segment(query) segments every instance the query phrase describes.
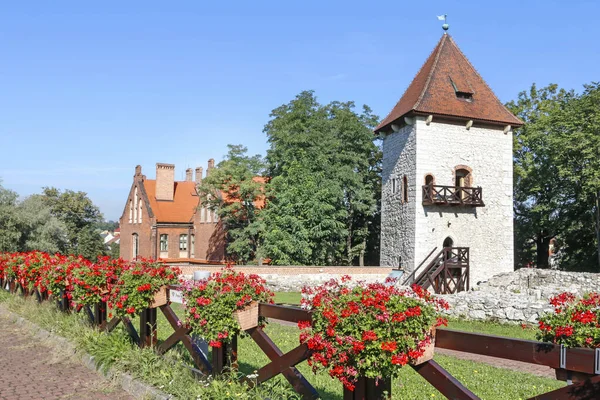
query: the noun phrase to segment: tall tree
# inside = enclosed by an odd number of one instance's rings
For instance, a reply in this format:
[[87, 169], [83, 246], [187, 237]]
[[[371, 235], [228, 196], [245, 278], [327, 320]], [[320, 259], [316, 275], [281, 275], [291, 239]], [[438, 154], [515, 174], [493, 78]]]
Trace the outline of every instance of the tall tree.
[[254, 260], [259, 257], [260, 237], [262, 230], [262, 222], [260, 218], [261, 209], [264, 204], [264, 192], [265, 180], [262, 176], [266, 167], [261, 155], [247, 156], [247, 148], [241, 145], [228, 145], [229, 150], [224, 160], [219, 163], [202, 181], [198, 188], [202, 208], [206, 206], [217, 213], [225, 228], [228, 236], [226, 248], [227, 255], [239, 263], [246, 263]]
[[95, 224], [100, 222], [104, 219], [99, 209], [89, 198], [85, 192], [68, 190], [62, 192], [58, 189], [49, 187], [44, 187], [42, 197], [44, 204], [50, 207], [52, 215], [65, 224], [67, 231], [67, 246], [66, 251], [76, 254], [80, 254], [79, 244], [82, 239], [85, 249], [91, 248], [87, 245], [90, 239], [88, 228], [93, 228]]
[[372, 129], [378, 120], [366, 106], [359, 115], [355, 110], [354, 102], [333, 102], [327, 105], [319, 104], [313, 92], [301, 92], [293, 101], [274, 110], [264, 130], [271, 146], [266, 155], [272, 180], [268, 194], [269, 202], [264, 214], [265, 226], [265, 252], [276, 264], [352, 264], [356, 258], [361, 265], [364, 261], [370, 228], [377, 212], [380, 153], [374, 142]]
[[22, 235], [20, 229], [20, 220], [17, 209], [18, 197], [17, 193], [2, 186], [0, 180], [0, 251], [6, 251], [13, 252], [19, 250], [19, 241]]
[[51, 253], [58, 252], [65, 252], [68, 247], [67, 245], [68, 233], [66, 225], [56, 217], [52, 215], [52, 211], [48, 205], [43, 200], [41, 195], [32, 195], [21, 202], [18, 206], [18, 210], [20, 222], [20, 228], [22, 235], [19, 241], [19, 251], [39, 250]]
[[[600, 199], [600, 92], [598, 84], [585, 85], [584, 93], [576, 94], [572, 91], [559, 90], [555, 84], [539, 90], [533, 85], [530, 91], [521, 93], [517, 101], [507, 104], [526, 124], [515, 133], [515, 230], [516, 234], [517, 268], [535, 260], [537, 267], [548, 268], [549, 242], [555, 240], [560, 268], [572, 270], [600, 270], [600, 212], [599, 205]], [[531, 249], [535, 249], [535, 257], [531, 253]]]

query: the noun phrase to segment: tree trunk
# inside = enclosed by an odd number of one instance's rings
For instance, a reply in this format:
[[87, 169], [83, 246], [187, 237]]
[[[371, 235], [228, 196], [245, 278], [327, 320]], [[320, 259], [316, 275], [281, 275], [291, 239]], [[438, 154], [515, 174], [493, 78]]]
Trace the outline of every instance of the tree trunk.
[[540, 234], [536, 240], [537, 254], [537, 268], [545, 269], [549, 268], [549, 246], [551, 237]]
[[359, 255], [359, 265], [360, 267], [364, 267], [364, 259], [366, 248], [366, 238], [364, 238], [362, 244], [362, 248]]
[[346, 240], [347, 256], [347, 260], [346, 262], [348, 266], [352, 266], [352, 264], [353, 258], [351, 254], [352, 250], [352, 238], [353, 230], [352, 232], [353, 226], [353, 214], [352, 210], [350, 210], [348, 222], [348, 232]]
[[595, 200], [595, 228], [596, 238], [597, 254], [598, 260], [597, 271], [600, 272], [600, 189], [597, 193], [596, 191]]

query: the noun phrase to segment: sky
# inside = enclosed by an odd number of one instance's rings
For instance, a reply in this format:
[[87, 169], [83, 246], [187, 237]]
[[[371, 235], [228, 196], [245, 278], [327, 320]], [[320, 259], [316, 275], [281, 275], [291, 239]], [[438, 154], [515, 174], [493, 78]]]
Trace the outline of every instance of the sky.
[[137, 163], [149, 179], [154, 179], [156, 162], [176, 164], [176, 179], [183, 180], [187, 167], [206, 166], [209, 158], [221, 160], [227, 151], [227, 144], [245, 144], [250, 154], [266, 154], [268, 144], [263, 130], [272, 109], [289, 102], [302, 90], [314, 90], [320, 102], [355, 101], [358, 107], [366, 104], [383, 119], [403, 93], [443, 33], [436, 15], [447, 14], [453, 39], [503, 102], [511, 100], [534, 83], [541, 87], [551, 83], [580, 92], [584, 83], [600, 80], [600, 47], [597, 43], [600, 1], [468, 1], [311, 1], [120, 1], [0, 1], [0, 184], [26, 197], [47, 186], [86, 192], [107, 219], [118, 220], [123, 210]]

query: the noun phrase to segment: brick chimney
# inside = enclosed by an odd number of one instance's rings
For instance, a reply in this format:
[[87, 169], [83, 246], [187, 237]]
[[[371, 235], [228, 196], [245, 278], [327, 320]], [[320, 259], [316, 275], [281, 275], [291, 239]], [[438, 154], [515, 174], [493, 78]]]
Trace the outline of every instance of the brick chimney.
[[174, 195], [174, 188], [175, 166], [172, 164], [156, 163], [156, 199], [166, 201], [173, 201]]
[[207, 177], [210, 174], [212, 169], [214, 168], [215, 160], [211, 158], [211, 159], [208, 160]]
[[192, 180], [192, 174], [193, 172], [191, 168], [187, 168], [186, 171], [186, 179], [184, 179], [188, 182], [191, 182]]
[[195, 181], [198, 185], [202, 183], [203, 173], [203, 168], [201, 167], [197, 167], [195, 170]]

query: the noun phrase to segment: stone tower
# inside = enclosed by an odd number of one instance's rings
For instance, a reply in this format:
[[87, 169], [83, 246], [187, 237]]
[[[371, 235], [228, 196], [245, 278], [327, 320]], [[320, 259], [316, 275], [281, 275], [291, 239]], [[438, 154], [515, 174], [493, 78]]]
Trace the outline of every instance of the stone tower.
[[[512, 128], [522, 125], [521, 121], [505, 108], [448, 34], [444, 34], [433, 51], [394, 108], [375, 130], [383, 135], [381, 265], [404, 268], [409, 273], [417, 268], [430, 253], [433, 258], [444, 248], [467, 248], [470, 280], [460, 290], [465, 289], [498, 273], [513, 271], [513, 209]], [[416, 276], [429, 265], [429, 258], [416, 272]], [[449, 254], [448, 258], [463, 257], [458, 254]]]

